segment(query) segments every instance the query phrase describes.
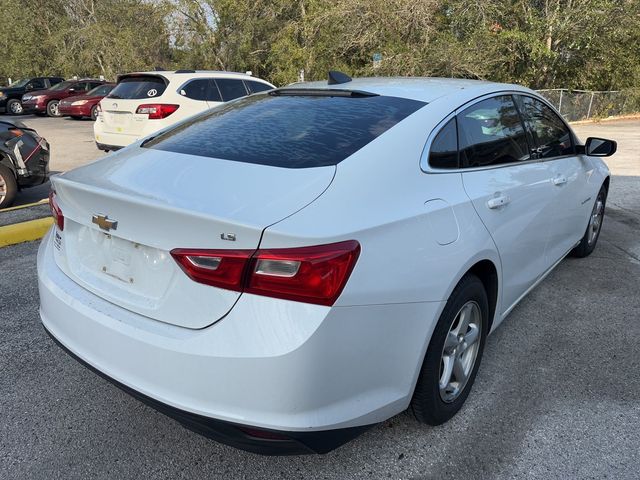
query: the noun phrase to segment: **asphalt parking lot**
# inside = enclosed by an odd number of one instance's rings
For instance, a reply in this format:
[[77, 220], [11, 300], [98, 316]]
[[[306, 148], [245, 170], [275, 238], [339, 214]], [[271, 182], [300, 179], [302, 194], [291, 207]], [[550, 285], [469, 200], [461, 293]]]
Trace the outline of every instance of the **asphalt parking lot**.
[[[479, 375], [464, 409], [450, 422], [437, 428], [418, 425], [407, 412], [398, 415], [326, 456], [263, 457], [229, 448], [196, 435], [129, 396], [69, 358], [47, 336], [39, 324], [35, 258], [38, 244], [33, 242], [0, 249], [0, 479], [47, 478], [240, 478], [263, 479], [286, 478], [419, 478], [429, 479], [594, 478], [639, 479], [637, 456], [640, 445], [640, 359], [638, 344], [640, 329], [640, 120], [632, 120], [575, 126], [581, 139], [594, 134], [619, 141], [619, 153], [608, 161], [613, 175], [604, 225], [597, 249], [586, 259], [567, 259], [514, 310], [488, 341]], [[55, 149], [52, 168], [61, 170], [79, 154], [80, 133], [70, 133], [64, 141], [47, 136]], [[73, 121], [38, 118], [29, 123], [46, 136], [45, 128], [59, 128], [52, 123]], [[81, 162], [102, 156], [91, 143]], [[90, 130], [90, 121], [72, 127]], [[73, 150], [67, 145], [74, 138]]]

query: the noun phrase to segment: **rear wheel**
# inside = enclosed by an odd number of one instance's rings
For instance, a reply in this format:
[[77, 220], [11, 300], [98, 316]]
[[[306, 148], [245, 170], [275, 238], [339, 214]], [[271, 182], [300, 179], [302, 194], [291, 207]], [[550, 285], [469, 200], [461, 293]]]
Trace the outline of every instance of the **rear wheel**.
[[607, 193], [606, 187], [603, 185], [599, 192], [593, 207], [589, 220], [587, 228], [580, 242], [571, 252], [571, 256], [582, 258], [591, 254], [595, 248], [599, 237], [604, 217]]
[[94, 122], [97, 118], [97, 105], [94, 105], [91, 110], [91, 118]]
[[60, 116], [59, 109], [59, 101], [57, 100], [51, 100], [47, 105], [47, 115], [53, 117], [58, 117]]
[[15, 99], [12, 99], [7, 102], [6, 110], [7, 112], [8, 113], [12, 115], [18, 115], [23, 113], [23, 108], [21, 102]]
[[488, 328], [488, 301], [486, 292], [482, 283], [475, 275], [467, 274], [458, 284], [451, 295], [442, 313], [431, 338], [410, 407], [418, 421], [432, 425], [439, 425], [449, 420], [460, 410], [470, 392], [480, 363]]
[[0, 209], [11, 206], [14, 202], [17, 191], [17, 183], [12, 171], [4, 165], [0, 165]]

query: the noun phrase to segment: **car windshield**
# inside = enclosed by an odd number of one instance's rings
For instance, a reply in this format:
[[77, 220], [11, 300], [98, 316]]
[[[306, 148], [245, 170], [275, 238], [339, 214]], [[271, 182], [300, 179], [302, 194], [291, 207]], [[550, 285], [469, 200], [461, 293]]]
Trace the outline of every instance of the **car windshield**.
[[9, 85], [9, 87], [16, 88], [20, 88], [25, 86], [25, 85], [31, 80], [27, 78], [28, 79], [22, 79], [14, 82]]
[[89, 96], [106, 96], [114, 87], [114, 85], [101, 85], [89, 91], [86, 95]]
[[160, 96], [165, 91], [166, 87], [165, 83], [163, 79], [155, 76], [136, 76], [132, 77], [126, 77], [120, 80], [110, 93], [107, 98], [122, 99], [137, 99], [152, 98]]
[[343, 96], [314, 95], [298, 90], [295, 95], [259, 94], [243, 98], [213, 109], [146, 142], [143, 146], [160, 150], [258, 164], [289, 168], [304, 168], [336, 165], [423, 106], [424, 102], [396, 97], [372, 95], [356, 96]]
[[49, 90], [54, 91], [59, 91], [64, 90], [71, 86], [74, 82], [75, 81], [63, 81], [50, 88]]

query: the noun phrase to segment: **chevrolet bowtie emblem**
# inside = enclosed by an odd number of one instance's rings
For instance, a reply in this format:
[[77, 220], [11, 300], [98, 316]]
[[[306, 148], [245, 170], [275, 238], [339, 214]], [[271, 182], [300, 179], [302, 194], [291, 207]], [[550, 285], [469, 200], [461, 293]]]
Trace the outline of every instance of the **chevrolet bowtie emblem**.
[[114, 230], [118, 228], [117, 227], [118, 222], [114, 220], [108, 219], [108, 216], [104, 215], [95, 215], [95, 213], [92, 217], [92, 223], [96, 224], [102, 229], [108, 231], [112, 229]]

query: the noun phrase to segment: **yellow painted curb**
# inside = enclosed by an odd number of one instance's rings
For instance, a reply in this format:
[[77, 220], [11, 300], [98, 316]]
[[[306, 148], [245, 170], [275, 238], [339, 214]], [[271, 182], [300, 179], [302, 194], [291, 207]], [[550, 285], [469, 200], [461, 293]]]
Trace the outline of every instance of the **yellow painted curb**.
[[50, 217], [38, 219], [0, 227], [0, 247], [6, 246], [29, 241], [37, 240], [43, 237], [53, 223], [53, 218]]
[[18, 206], [10, 207], [4, 209], [0, 209], [0, 213], [17, 210], [30, 207], [35, 206], [46, 204], [48, 203], [48, 199], [43, 199], [37, 202], [26, 204]]

